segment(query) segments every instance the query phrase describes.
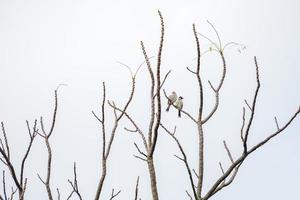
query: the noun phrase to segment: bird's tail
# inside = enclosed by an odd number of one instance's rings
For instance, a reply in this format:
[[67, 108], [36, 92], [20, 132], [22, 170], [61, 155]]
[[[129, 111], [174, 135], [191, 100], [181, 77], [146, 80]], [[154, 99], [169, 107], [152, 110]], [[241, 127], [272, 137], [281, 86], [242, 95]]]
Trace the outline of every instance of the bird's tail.
[[178, 110], [178, 117], [181, 117], [181, 110]]
[[168, 104], [168, 107], [166, 109], [167, 113], [169, 111], [171, 104]]

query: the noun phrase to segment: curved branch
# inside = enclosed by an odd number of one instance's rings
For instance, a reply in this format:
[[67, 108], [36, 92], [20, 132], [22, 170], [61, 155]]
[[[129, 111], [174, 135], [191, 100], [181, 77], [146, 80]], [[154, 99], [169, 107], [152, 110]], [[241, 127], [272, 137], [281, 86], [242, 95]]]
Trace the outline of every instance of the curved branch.
[[181, 158], [175, 155], [177, 158], [184, 162], [186, 169], [186, 170], [188, 173], [189, 178], [191, 186], [195, 200], [197, 200], [199, 199], [196, 192], [195, 188], [196, 188], [193, 180], [191, 168], [189, 166], [188, 162], [187, 157], [179, 141], [175, 135], [176, 128], [175, 128], [173, 133], [172, 133], [162, 124], [159, 125], [164, 129], [167, 134], [171, 136], [176, 143], [183, 157], [184, 158]]

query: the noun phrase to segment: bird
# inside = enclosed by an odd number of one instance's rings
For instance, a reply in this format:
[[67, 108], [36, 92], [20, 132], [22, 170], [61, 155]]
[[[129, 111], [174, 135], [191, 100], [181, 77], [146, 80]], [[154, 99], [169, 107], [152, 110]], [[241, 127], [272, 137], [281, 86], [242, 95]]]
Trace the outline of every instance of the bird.
[[170, 96], [169, 94], [168, 101], [168, 106], [166, 110], [168, 112], [170, 108], [170, 106], [174, 104], [175, 103], [177, 99], [177, 95], [175, 91], [174, 90]]
[[178, 117], [181, 117], [181, 111], [183, 107], [183, 100], [182, 102], [183, 97], [181, 96], [179, 96], [179, 97], [175, 103], [175, 106], [178, 110]]

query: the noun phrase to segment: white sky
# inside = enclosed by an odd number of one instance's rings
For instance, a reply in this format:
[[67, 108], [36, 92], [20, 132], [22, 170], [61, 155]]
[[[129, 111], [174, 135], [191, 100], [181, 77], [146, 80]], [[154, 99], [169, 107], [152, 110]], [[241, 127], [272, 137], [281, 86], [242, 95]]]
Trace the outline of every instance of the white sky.
[[[115, 62], [122, 61], [135, 69], [143, 59], [139, 43], [140, 39], [144, 41], [149, 55], [156, 55], [159, 39], [159, 20], [156, 9], [161, 9], [165, 20], [166, 34], [162, 68], [164, 73], [172, 68], [172, 72], [165, 86], [166, 91], [175, 90], [184, 97], [184, 108], [192, 113], [197, 99], [194, 77], [185, 69], [186, 65], [194, 68], [195, 46], [192, 30], [192, 23], [196, 24], [198, 31], [216, 39], [206, 20], [211, 21], [219, 31], [224, 42], [233, 41], [246, 45], [247, 49], [240, 54], [234, 47], [226, 52], [228, 71], [224, 86], [221, 93], [221, 107], [213, 119], [205, 128], [205, 165], [205, 190], [220, 174], [217, 162], [229, 163], [221, 141], [226, 139], [236, 159], [242, 150], [239, 134], [243, 101], [252, 97], [255, 85], [255, 77], [253, 55], [257, 55], [260, 68], [262, 86], [258, 101], [256, 117], [250, 138], [251, 145], [275, 131], [274, 115], [278, 117], [279, 123], [283, 124], [299, 106], [300, 98], [299, 90], [300, 82], [299, 78], [300, 26], [300, 3], [296, 0], [254, 0], [250, 1], [232, 0], [182, 1], [176, 0], [156, 1], [125, 1], [57, 0], [50, 1], [42, 0], [14, 1], [0, 0], [0, 90], [2, 94], [0, 101], [0, 120], [4, 121], [12, 149], [13, 163], [19, 163], [28, 141], [25, 120], [32, 121], [42, 115], [48, 120], [46, 124], [49, 128], [53, 104], [53, 91], [59, 83], [69, 84], [59, 91], [59, 107], [57, 125], [51, 141], [54, 154], [52, 188], [60, 187], [63, 199], [68, 195], [69, 187], [67, 179], [72, 177], [72, 164], [75, 160], [78, 166], [79, 186], [84, 199], [93, 199], [98, 181], [99, 173], [100, 143], [100, 126], [91, 114], [91, 109], [100, 112], [101, 82], [106, 81], [108, 99], [115, 100], [117, 105], [122, 105], [128, 96], [130, 79], [125, 68]], [[222, 200], [237, 199], [249, 200], [256, 199], [295, 199], [298, 195], [298, 181], [300, 165], [299, 120], [298, 118], [284, 133], [249, 158], [240, 169], [239, 173], [234, 183], [213, 198]], [[123, 131], [123, 127], [129, 124], [124, 120], [119, 128], [109, 161], [107, 180], [105, 184], [102, 199], [107, 199], [112, 187], [123, 190], [118, 199], [132, 199], [136, 176], [141, 175], [140, 193], [143, 200], [151, 199], [146, 165], [132, 156], [135, 152], [133, 142], [140, 142], [138, 137]], [[161, 130], [155, 155], [158, 179], [158, 189], [161, 199], [187, 199], [184, 191], [190, 188], [183, 164], [172, 156], [179, 152], [174, 142]], [[44, 186], [38, 180], [36, 173], [40, 173], [44, 177], [46, 173], [46, 150], [42, 140], [38, 139], [29, 158], [26, 174], [30, 179], [28, 186], [27, 199], [46, 199]], [[187, 152], [192, 166], [196, 167], [196, 133], [192, 123], [185, 118], [177, 119], [175, 111], [163, 114], [163, 120], [169, 127], [178, 126], [178, 136]], [[146, 127], [149, 108], [146, 107], [149, 82], [145, 68], [140, 71], [137, 81], [137, 91], [129, 110], [141, 126]], [[203, 58], [203, 73], [205, 81], [209, 79], [216, 84], [220, 75], [221, 64], [218, 56], [212, 54]], [[207, 112], [212, 104], [212, 94], [208, 92], [205, 111]], [[201, 43], [203, 49], [209, 48], [209, 44], [202, 38]], [[0, 165], [1, 170], [5, 167]]]

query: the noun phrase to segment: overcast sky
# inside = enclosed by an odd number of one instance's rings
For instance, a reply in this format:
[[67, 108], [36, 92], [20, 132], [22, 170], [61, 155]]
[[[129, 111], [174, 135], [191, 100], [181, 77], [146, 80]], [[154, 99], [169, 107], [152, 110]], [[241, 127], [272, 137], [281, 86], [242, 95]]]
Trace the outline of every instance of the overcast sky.
[[[232, 41], [245, 45], [247, 49], [240, 53], [236, 47], [229, 48], [225, 53], [228, 67], [227, 76], [221, 92], [220, 108], [215, 116], [205, 127], [205, 191], [221, 173], [218, 164], [220, 160], [226, 168], [230, 163], [221, 141], [226, 140], [233, 153], [234, 158], [238, 157], [242, 149], [239, 133], [244, 99], [251, 101], [255, 87], [255, 72], [253, 56], [257, 56], [260, 68], [261, 80], [261, 90], [258, 98], [257, 111], [250, 137], [250, 144], [253, 145], [276, 130], [274, 115], [278, 118], [279, 124], [284, 124], [296, 110], [300, 103], [299, 55], [300, 49], [300, 2], [296, 0], [254, 0], [250, 1], [232, 0], [209, 0], [181, 1], [177, 0], [153, 1], [130, 0], [126, 1], [76, 0], [30, 0], [26, 1], [0, 0], [0, 121], [4, 121], [11, 146], [13, 164], [19, 164], [29, 139], [26, 130], [25, 119], [33, 123], [34, 119], [44, 115], [46, 126], [50, 126], [53, 107], [54, 91], [58, 84], [64, 83], [69, 86], [60, 88], [57, 124], [51, 140], [53, 148], [53, 170], [52, 189], [60, 188], [63, 200], [71, 189], [66, 179], [72, 178], [72, 165], [76, 160], [78, 169], [79, 186], [84, 199], [93, 199], [98, 181], [100, 170], [100, 124], [92, 117], [91, 110], [100, 113], [101, 91], [101, 82], [105, 80], [107, 87], [107, 98], [122, 106], [128, 97], [130, 90], [130, 76], [127, 70], [115, 61], [119, 61], [130, 65], [134, 71], [144, 59], [138, 41], [143, 40], [150, 56], [157, 55], [160, 32], [160, 25], [157, 9], [161, 10], [165, 21], [165, 43], [162, 61], [162, 73], [173, 70], [164, 87], [168, 92], [175, 90], [184, 97], [184, 108], [194, 114], [197, 101], [196, 81], [192, 74], [186, 70], [186, 66], [195, 67], [196, 50], [191, 26], [194, 22], [198, 31], [216, 40], [214, 33], [206, 20], [212, 22], [218, 30], [224, 43]], [[285, 132], [251, 156], [242, 166], [234, 183], [213, 198], [214, 200], [249, 199], [266, 200], [296, 199], [299, 194], [300, 158], [300, 120], [298, 117]], [[105, 184], [102, 199], [107, 199], [112, 188], [123, 190], [118, 199], [132, 199], [136, 177], [141, 175], [140, 184], [141, 199], [146, 200], [151, 199], [148, 175], [146, 165], [132, 156], [135, 151], [133, 142], [142, 143], [136, 135], [124, 131], [123, 127], [130, 124], [124, 119], [119, 127], [109, 160], [107, 180]], [[155, 163], [157, 172], [158, 190], [161, 200], [174, 199], [188, 199], [184, 191], [190, 187], [183, 164], [172, 155], [179, 152], [173, 141], [161, 130], [155, 154]], [[46, 199], [45, 189], [35, 174], [46, 175], [46, 148], [41, 138], [35, 141], [32, 153], [29, 158], [26, 175], [30, 179], [28, 183], [27, 199]], [[177, 134], [187, 152], [191, 165], [196, 169], [197, 163], [196, 129], [186, 117], [178, 119], [174, 110], [167, 113], [163, 112], [162, 119], [169, 128], [178, 127]], [[141, 126], [147, 129], [149, 112], [149, 80], [145, 66], [140, 71], [137, 78], [137, 90], [129, 111]], [[217, 84], [221, 73], [220, 57], [212, 53], [202, 58], [202, 72], [206, 90], [205, 109], [206, 114], [211, 108], [213, 100], [207, 81]], [[209, 49], [209, 43], [201, 37], [202, 50]], [[108, 107], [108, 117], [113, 117]], [[0, 169], [7, 169], [1, 164]]]

